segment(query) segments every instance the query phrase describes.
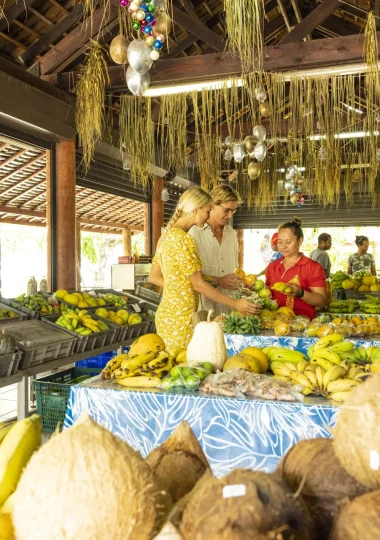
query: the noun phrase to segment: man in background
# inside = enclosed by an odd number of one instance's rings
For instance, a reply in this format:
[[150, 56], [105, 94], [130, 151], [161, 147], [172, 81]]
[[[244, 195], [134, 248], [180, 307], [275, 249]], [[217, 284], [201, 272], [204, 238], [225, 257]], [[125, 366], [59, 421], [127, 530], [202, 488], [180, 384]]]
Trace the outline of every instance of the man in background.
[[326, 278], [330, 278], [331, 266], [331, 262], [327, 251], [331, 249], [332, 243], [332, 236], [326, 233], [321, 233], [318, 238], [318, 247], [310, 253], [309, 258], [319, 263], [325, 270]]
[[278, 234], [277, 232], [273, 234], [271, 240], [271, 248], [273, 252], [271, 258], [270, 262], [272, 262], [282, 257], [282, 254], [279, 252], [278, 247]]
[[[190, 229], [189, 233], [195, 240], [202, 263], [202, 275], [215, 278], [213, 280], [220, 292], [232, 297], [234, 292], [242, 286], [241, 279], [233, 273], [238, 266], [238, 242], [236, 232], [229, 224], [238, 207], [241, 203], [241, 199], [238, 193], [228, 185], [219, 185], [211, 191], [213, 202], [209, 220], [202, 229], [195, 226]], [[229, 311], [226, 306], [213, 302], [201, 295], [199, 309], [205, 310], [214, 309], [214, 315]]]

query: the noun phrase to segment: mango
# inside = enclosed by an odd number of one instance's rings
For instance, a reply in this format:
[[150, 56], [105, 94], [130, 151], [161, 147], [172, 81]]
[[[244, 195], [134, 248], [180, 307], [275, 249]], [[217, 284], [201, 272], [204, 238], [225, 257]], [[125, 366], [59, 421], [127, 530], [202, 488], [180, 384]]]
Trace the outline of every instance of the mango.
[[55, 291], [55, 297], [60, 300], [62, 300], [68, 295], [68, 291], [62, 289]]
[[109, 318], [108, 317], [108, 313], [106, 309], [102, 308], [98, 308], [95, 312], [96, 315], [105, 319]]
[[64, 301], [65, 301], [76, 306], [78, 305], [79, 301], [78, 296], [74, 294], [67, 294], [66, 296], [65, 294]]

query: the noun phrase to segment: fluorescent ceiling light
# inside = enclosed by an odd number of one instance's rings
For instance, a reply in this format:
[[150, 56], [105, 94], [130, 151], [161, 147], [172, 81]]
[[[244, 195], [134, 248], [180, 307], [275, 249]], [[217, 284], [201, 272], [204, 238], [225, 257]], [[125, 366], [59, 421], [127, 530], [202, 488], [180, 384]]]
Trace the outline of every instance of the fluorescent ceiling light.
[[[339, 139], [356, 138], [360, 138], [370, 136], [370, 132], [358, 131], [356, 132], [345, 132], [339, 133], [334, 135], [334, 138]], [[315, 135], [307, 137], [311, 140], [320, 140], [325, 139], [328, 137], [325, 135]], [[380, 133], [379, 131], [375, 131], [372, 135], [378, 136]]]
[[208, 89], [209, 90], [223, 88], [226, 86], [230, 88], [233, 84], [239, 87], [243, 86], [243, 81], [240, 77], [240, 79], [230, 79], [192, 83], [171, 86], [157, 87], [148, 88], [148, 89], [144, 94], [145, 97], [157, 97], [163, 95], [167, 95], [181, 93], [188, 93], [194, 91], [200, 91], [204, 89]]
[[347, 108], [349, 110], [355, 111], [355, 112], [359, 114], [363, 114], [363, 111], [361, 110], [344, 103], [343, 102], [343, 106]]

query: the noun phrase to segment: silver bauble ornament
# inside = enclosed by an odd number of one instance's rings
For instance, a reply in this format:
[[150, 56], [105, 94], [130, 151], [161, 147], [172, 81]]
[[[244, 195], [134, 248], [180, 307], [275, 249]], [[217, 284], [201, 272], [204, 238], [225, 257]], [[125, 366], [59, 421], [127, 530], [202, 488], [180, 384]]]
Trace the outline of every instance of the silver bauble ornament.
[[304, 177], [302, 176], [296, 176], [294, 179], [295, 184], [299, 186], [303, 186], [305, 181]]
[[298, 169], [296, 165], [292, 164], [288, 167], [288, 171], [291, 176], [292, 177], [296, 176], [297, 172], [298, 174]]
[[256, 98], [259, 102], [263, 102], [266, 100], [267, 96], [264, 86], [260, 85], [259, 85], [255, 88], [254, 93]]
[[319, 150], [318, 155], [319, 159], [324, 161], [325, 160], [327, 159], [327, 154], [326, 150], [324, 146], [321, 146]]
[[149, 73], [141, 74], [137, 72], [130, 66], [129, 66], [126, 73], [126, 80], [128, 88], [131, 92], [133, 94], [137, 96], [141, 96], [145, 93], [149, 86], [150, 80]]
[[129, 43], [128, 39], [122, 35], [118, 35], [111, 42], [109, 51], [111, 59], [117, 64], [124, 64], [128, 63], [128, 58], [127, 54]]
[[155, 35], [159, 34], [163, 34], [165, 37], [169, 35], [171, 30], [171, 21], [169, 17], [165, 12], [161, 12], [156, 19], [156, 24], [154, 27], [154, 33]]
[[291, 160], [288, 158], [286, 158], [284, 162], [285, 166], [288, 167], [292, 164]]
[[167, 188], [164, 188], [162, 191], [161, 196], [161, 200], [165, 202], [169, 201], [170, 197], [170, 196], [169, 192]]
[[285, 173], [285, 179], [288, 181], [292, 180], [294, 175], [292, 175], [289, 171], [289, 169], [287, 169]]
[[255, 137], [261, 142], [265, 141], [266, 137], [266, 131], [265, 127], [261, 126], [262, 125], [258, 125], [253, 128], [253, 136]]
[[246, 154], [245, 149], [243, 144], [234, 144], [233, 147], [233, 151], [232, 149], [234, 159], [237, 163], [241, 163], [243, 160]]
[[231, 150], [228, 147], [227, 149], [224, 153], [223, 157], [224, 161], [229, 162], [230, 162], [233, 157]]
[[265, 142], [260, 142], [256, 144], [254, 148], [254, 154], [256, 158], [259, 162], [261, 162], [265, 159], [267, 152], [267, 147]]
[[152, 49], [147, 45], [145, 41], [141, 40], [134, 40], [129, 44], [128, 51], [128, 59], [129, 63], [133, 70], [142, 75], [147, 74], [152, 65], [153, 61], [150, 57], [150, 53]]
[[295, 189], [295, 185], [294, 181], [290, 180], [287, 180], [284, 182], [284, 186], [285, 190], [289, 192], [293, 192]]
[[250, 153], [254, 150], [255, 144], [256, 142], [253, 136], [247, 136], [244, 140], [244, 145], [247, 152]]
[[261, 172], [259, 163], [255, 162], [251, 162], [248, 166], [248, 170], [247, 170], [249, 178], [253, 180], [257, 179], [260, 175]]
[[225, 144], [226, 146], [230, 146], [231, 144], [231, 139], [228, 135], [225, 139]]

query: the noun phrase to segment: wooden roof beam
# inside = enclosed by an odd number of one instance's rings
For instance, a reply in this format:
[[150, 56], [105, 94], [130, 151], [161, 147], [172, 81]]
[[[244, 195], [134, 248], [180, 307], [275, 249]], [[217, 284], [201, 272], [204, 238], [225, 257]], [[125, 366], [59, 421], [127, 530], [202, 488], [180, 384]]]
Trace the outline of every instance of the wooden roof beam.
[[143, 230], [143, 228], [134, 226], [129, 224], [130, 223], [116, 223], [104, 221], [101, 221], [89, 219], [79, 217], [80, 224], [96, 226], [108, 227], [124, 229], [137, 230]]
[[45, 218], [46, 216], [45, 212], [37, 212], [37, 211], [24, 208], [14, 207], [10, 207], [6, 205], [0, 205], [0, 213], [3, 213], [12, 215], [12, 214], [16, 215], [32, 217], [37, 218]]
[[[19, 173], [30, 166], [34, 164], [38, 161], [42, 159], [46, 154], [46, 152], [43, 152], [30, 161], [22, 165], [16, 169], [1, 178], [0, 179], [0, 184], [6, 179], [11, 177]], [[32, 171], [35, 172], [37, 171]]]
[[[35, 171], [31, 175], [20, 180], [0, 193], [0, 199], [3, 199], [5, 195], [6, 195], [10, 192], [17, 187], [18, 187], [26, 181], [29, 181], [33, 179], [40, 174], [45, 170], [47, 170], [45, 166], [40, 169], [41, 170]], [[0, 181], [0, 186], [1, 184], [1, 179]]]
[[[298, 0], [290, 0], [293, 9], [298, 23], [302, 23], [301, 22], [303, 19], [301, 12], [299, 7]], [[304, 39], [310, 41], [311, 39], [311, 35], [309, 34], [307, 34]]]
[[217, 34], [211, 30], [198, 19], [200, 18], [195, 19], [191, 17], [185, 13], [175, 6], [173, 6], [173, 19], [175, 23], [197, 38], [201, 40], [217, 51], [222, 52], [224, 49], [224, 43], [221, 37]]
[[[17, 153], [10, 156], [6, 159], [0, 163], [0, 167], [2, 167], [7, 163], [11, 162], [18, 158], [19, 156], [23, 155], [26, 151], [27, 150], [23, 149], [18, 152]], [[0, 177], [0, 181], [2, 179], [1, 175]], [[1, 173], [1, 168], [0, 170], [0, 175]]]
[[[14, 197], [8, 200], [7, 203], [8, 204], [13, 202], [21, 197], [23, 197], [29, 193], [40, 187], [41, 187], [46, 184], [46, 178], [39, 183], [38, 183], [26, 190]], [[26, 202], [22, 204], [27, 204], [28, 201], [26, 201]]]
[[2, 19], [0, 19], [0, 32], [7, 30], [12, 23], [28, 9], [31, 5], [38, 0], [24, 0], [13, 3], [11, 7], [6, 10]]
[[279, 44], [282, 45], [300, 41], [314, 30], [318, 26], [341, 5], [341, 0], [325, 0], [320, 4], [291, 31], [285, 37], [280, 40]]
[[33, 226], [42, 227], [46, 227], [46, 220], [43, 222], [38, 223], [34, 221], [32, 222], [31, 222], [27, 220], [17, 220], [14, 218], [7, 218], [1, 219], [0, 217], [0, 223], [4, 223], [8, 224], [19, 225]]

